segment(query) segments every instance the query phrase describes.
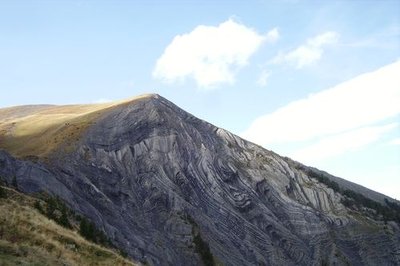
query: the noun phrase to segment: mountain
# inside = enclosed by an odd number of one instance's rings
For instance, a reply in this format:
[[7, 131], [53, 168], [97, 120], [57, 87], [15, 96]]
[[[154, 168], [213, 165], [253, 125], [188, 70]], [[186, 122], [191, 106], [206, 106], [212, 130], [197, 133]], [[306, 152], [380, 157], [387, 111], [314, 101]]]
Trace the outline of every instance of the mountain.
[[22, 192], [33, 195], [44, 191], [60, 198], [75, 212], [91, 220], [97, 228], [105, 233], [115, 246], [123, 250], [132, 258], [142, 263], [155, 265], [400, 265], [400, 207], [399, 202], [376, 192], [283, 157], [212, 125], [189, 114], [159, 95], [149, 94], [121, 102], [96, 105], [46, 106], [29, 106], [0, 109], [0, 149], [0, 175], [4, 182]]

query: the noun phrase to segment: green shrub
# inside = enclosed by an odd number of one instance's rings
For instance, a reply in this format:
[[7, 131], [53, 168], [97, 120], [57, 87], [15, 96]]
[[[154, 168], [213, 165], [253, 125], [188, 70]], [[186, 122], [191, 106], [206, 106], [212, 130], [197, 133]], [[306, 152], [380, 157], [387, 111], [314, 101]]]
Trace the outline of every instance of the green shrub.
[[18, 183], [15, 175], [12, 180], [12, 184], [11, 184], [17, 191], [18, 189]]
[[125, 258], [128, 258], [128, 256], [127, 252], [123, 251], [125, 250], [119, 249], [119, 251], [118, 251], [121, 256]]
[[0, 198], [7, 198], [7, 193], [5, 189], [1, 186], [0, 187]]
[[72, 228], [72, 227], [69, 221], [67, 213], [67, 209], [66, 208], [62, 208], [64, 209], [61, 209], [61, 215], [58, 222], [59, 224], [67, 228]]
[[97, 229], [94, 223], [90, 222], [90, 221], [83, 217], [80, 218], [80, 223], [79, 232], [81, 236], [90, 241], [107, 247], [111, 247], [112, 245], [110, 241], [103, 232], [103, 231]]
[[36, 200], [34, 204], [34, 206], [41, 214], [45, 214], [45, 213], [39, 200]]
[[195, 220], [189, 215], [187, 214], [188, 215], [184, 215], [181, 217], [192, 225], [192, 235], [194, 235], [193, 242], [194, 243], [196, 252], [199, 254], [203, 262], [206, 266], [211, 266], [215, 265], [214, 257], [213, 256], [210, 250], [209, 246], [202, 238], [199, 231], [199, 227]]
[[327, 177], [322, 174], [323, 173], [316, 173], [315, 171], [309, 170], [305, 172], [307, 173], [306, 174], [312, 178], [314, 178], [318, 181], [324, 184], [335, 191], [336, 192], [340, 192], [340, 187], [337, 182], [331, 180]]
[[89, 222], [86, 218], [81, 218], [80, 225], [79, 233], [85, 238], [90, 241], [95, 242], [95, 238], [94, 227], [93, 223]]
[[196, 251], [200, 256], [203, 262], [206, 266], [211, 266], [215, 265], [214, 259], [209, 247], [207, 243], [202, 239], [200, 234], [198, 232], [195, 236], [193, 241], [195, 245]]
[[[69, 220], [68, 216], [68, 212], [69, 210], [65, 204], [60, 198], [56, 197], [46, 196], [44, 199], [44, 203], [42, 204], [39, 199], [35, 201], [34, 206], [39, 212], [46, 216], [50, 219], [53, 220], [60, 225], [64, 226], [63, 227], [71, 229], [72, 227]], [[42, 206], [45, 205], [45, 207]]]

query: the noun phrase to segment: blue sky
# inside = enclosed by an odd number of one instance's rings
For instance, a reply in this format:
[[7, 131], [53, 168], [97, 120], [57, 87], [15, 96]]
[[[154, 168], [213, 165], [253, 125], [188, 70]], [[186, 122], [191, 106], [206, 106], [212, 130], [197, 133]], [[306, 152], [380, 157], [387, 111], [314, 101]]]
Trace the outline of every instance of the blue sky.
[[27, 104], [51, 103], [55, 104], [88, 103], [121, 99], [148, 92], [158, 93], [197, 116], [284, 155], [400, 199], [400, 1], [262, 1], [13, 1], [1, 0], [0, 8], [0, 107]]

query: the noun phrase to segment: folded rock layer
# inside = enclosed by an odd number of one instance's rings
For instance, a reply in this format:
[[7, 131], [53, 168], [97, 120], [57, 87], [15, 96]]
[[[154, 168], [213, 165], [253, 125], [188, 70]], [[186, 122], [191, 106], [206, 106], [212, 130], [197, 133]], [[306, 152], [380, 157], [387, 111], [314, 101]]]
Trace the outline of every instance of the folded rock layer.
[[[148, 95], [138, 99], [94, 111], [84, 129], [78, 132], [72, 141], [66, 140], [53, 149], [35, 154], [34, 148], [22, 156], [0, 152], [0, 174], [8, 184], [15, 183], [20, 191], [31, 193], [46, 191], [61, 198], [73, 209], [93, 221], [97, 227], [104, 231], [114, 244], [136, 260], [153, 265], [198, 265], [210, 263], [207, 257], [211, 252], [213, 262], [225, 265], [400, 265], [400, 233], [398, 224], [390, 221], [385, 224], [343, 205], [344, 195], [322, 183], [309, 173], [318, 173], [339, 184], [342, 190], [350, 189], [384, 205], [385, 196], [357, 185], [300, 164], [240, 138], [223, 129], [214, 126], [187, 113], [159, 95]], [[61, 121], [72, 126], [80, 121], [75, 117], [71, 120]], [[12, 139], [12, 131], [7, 131], [8, 139]], [[37, 160], [26, 160], [33, 157]]]

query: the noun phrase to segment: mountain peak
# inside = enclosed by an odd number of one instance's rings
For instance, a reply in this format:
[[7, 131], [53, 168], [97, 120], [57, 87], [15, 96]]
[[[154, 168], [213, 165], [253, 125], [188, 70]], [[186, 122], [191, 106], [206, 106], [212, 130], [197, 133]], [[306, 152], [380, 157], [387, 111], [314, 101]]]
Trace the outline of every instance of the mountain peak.
[[134, 96], [124, 99], [120, 101], [115, 101], [118, 102], [129, 102], [134, 101], [138, 99], [159, 99], [161, 96], [159, 94], [155, 93], [145, 93], [140, 95]]
[[[5, 182], [27, 193], [47, 192], [64, 200], [70, 208], [94, 222], [111, 240], [114, 245], [124, 250], [132, 258], [151, 265], [198, 265], [216, 261], [228, 265], [314, 265], [318, 264], [385, 265], [400, 264], [399, 241], [400, 206], [389, 198], [374, 194], [360, 186], [334, 178], [328, 174], [282, 157], [216, 127], [191, 115], [158, 94], [147, 94], [107, 105], [57, 107], [43, 110], [34, 115], [1, 123], [0, 146], [14, 155], [34, 155], [39, 157], [39, 163], [30, 157], [20, 160], [0, 151], [0, 168], [0, 174]], [[58, 117], [57, 123], [45, 124], [47, 117]]]

